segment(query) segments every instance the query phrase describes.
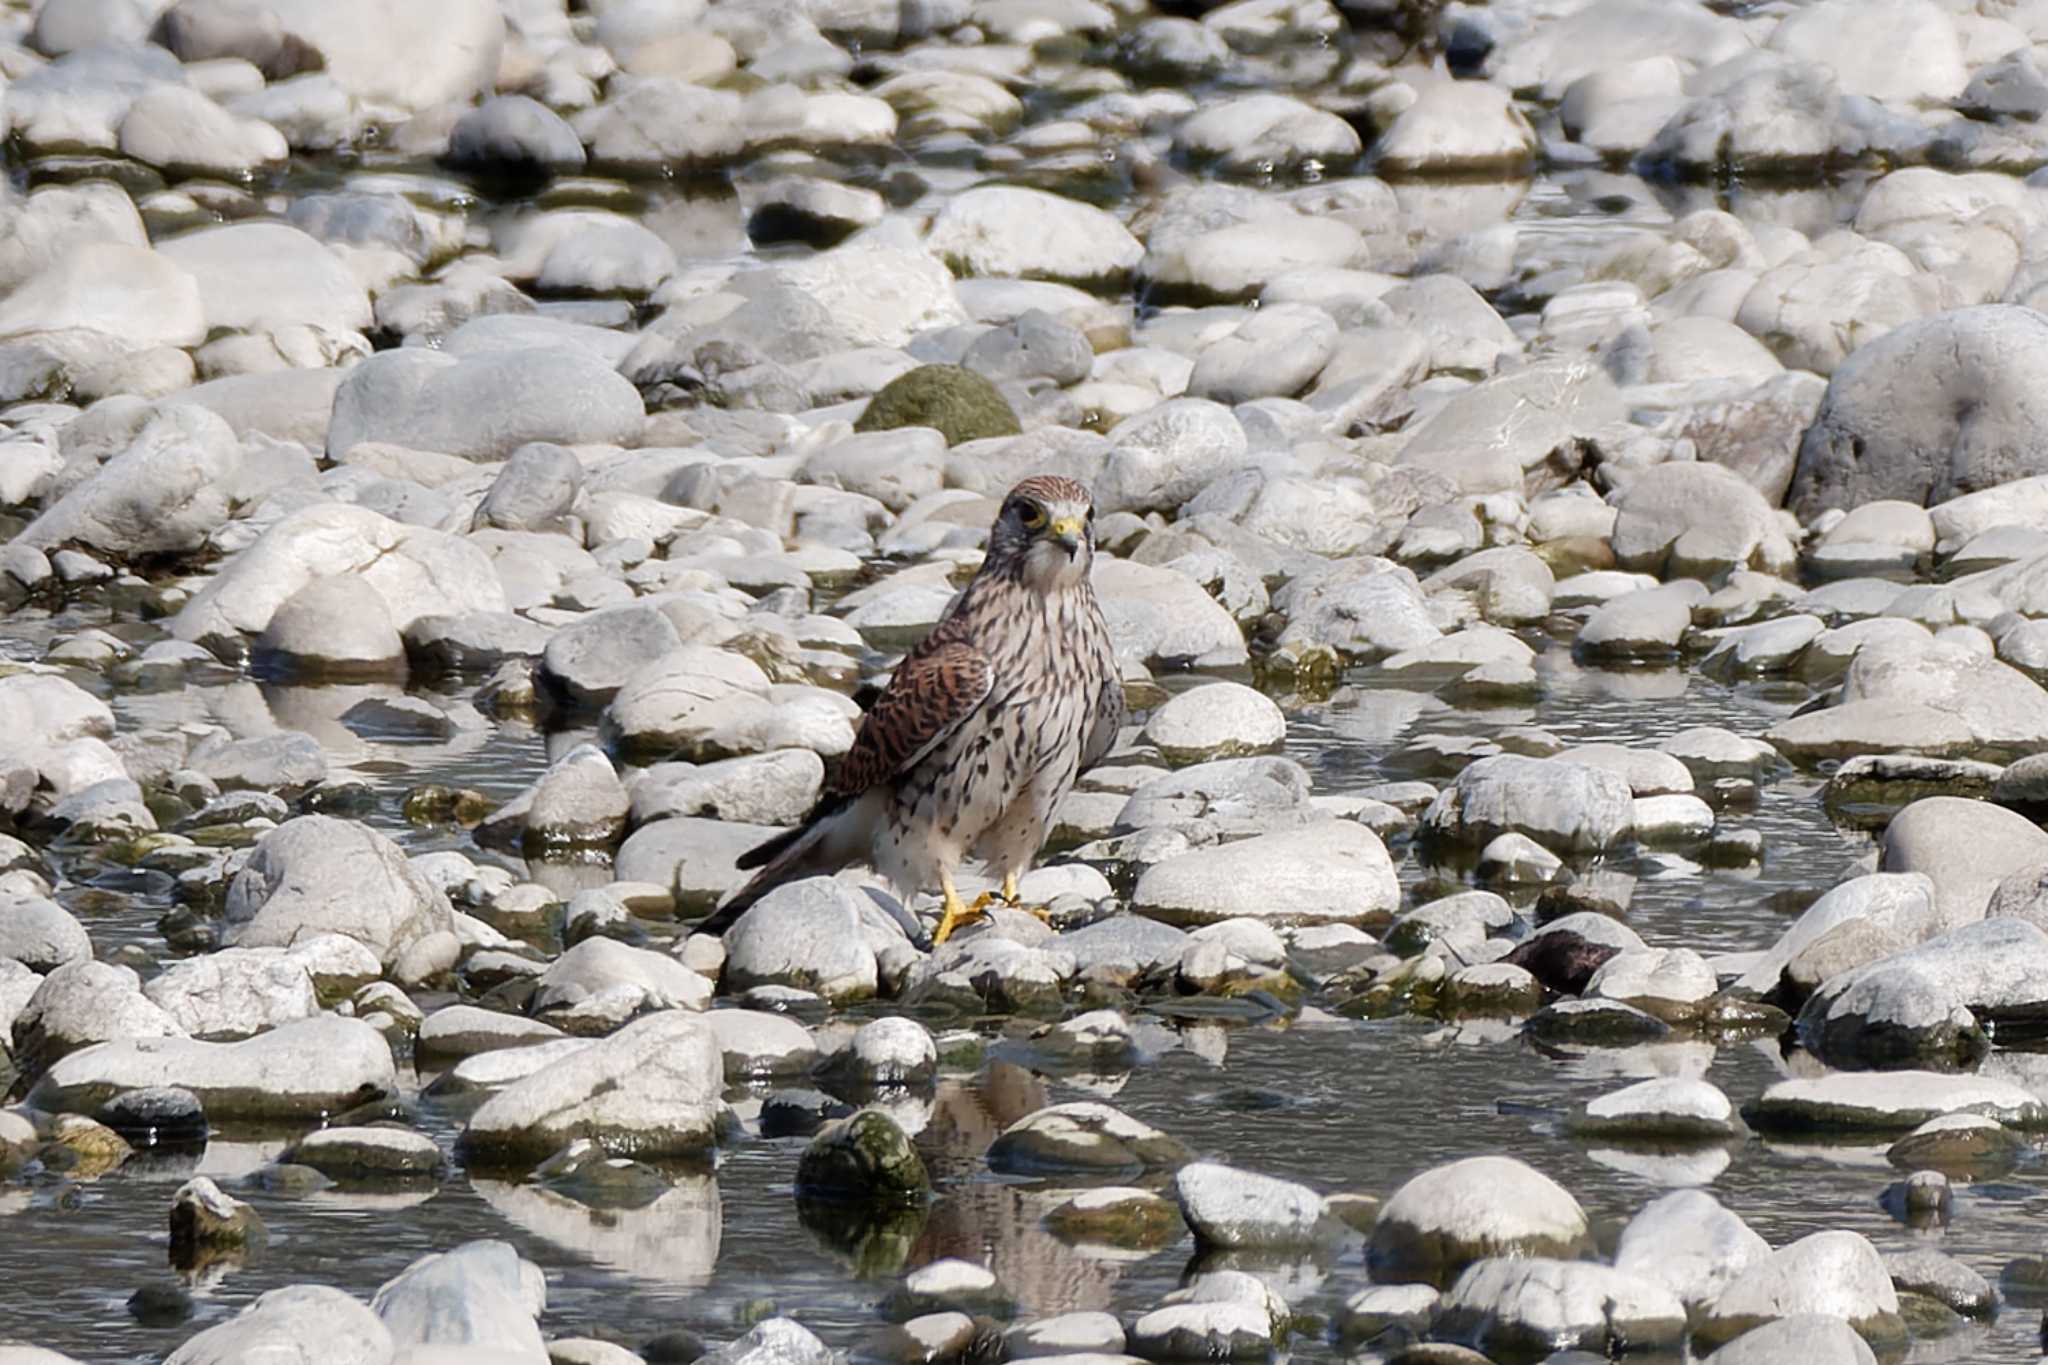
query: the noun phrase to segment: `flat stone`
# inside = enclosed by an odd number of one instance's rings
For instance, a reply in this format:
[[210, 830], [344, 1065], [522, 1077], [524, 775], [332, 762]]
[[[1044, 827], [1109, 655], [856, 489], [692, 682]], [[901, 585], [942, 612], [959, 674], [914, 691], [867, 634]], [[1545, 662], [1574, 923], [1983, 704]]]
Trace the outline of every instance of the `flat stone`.
[[2013, 1127], [2031, 1129], [2048, 1125], [2048, 1107], [2024, 1088], [1996, 1078], [1909, 1070], [1884, 1072], [1847, 1072], [1776, 1082], [1742, 1110], [1751, 1127], [1770, 1132], [1904, 1132], [1941, 1115], [1964, 1113], [1989, 1117]]
[[1174, 1139], [1108, 1105], [1090, 1100], [1044, 1107], [1015, 1121], [993, 1141], [986, 1156], [991, 1168], [1002, 1173], [1037, 1175], [1082, 1172], [1107, 1174], [1179, 1167], [1189, 1158], [1186, 1149]]
[[93, 1113], [120, 1092], [146, 1087], [176, 1086], [197, 1095], [208, 1114], [221, 1118], [293, 1120], [315, 1118], [395, 1093], [397, 1082], [388, 1043], [371, 1024], [328, 1014], [289, 1023], [240, 1042], [214, 1043], [185, 1038], [147, 1038], [100, 1043], [56, 1061], [31, 1090], [31, 1104], [58, 1112]]
[[1185, 853], [1146, 869], [1132, 895], [1134, 912], [1178, 926], [1195, 926], [1243, 917], [1278, 925], [1361, 922], [1390, 913], [1400, 900], [1392, 865], [1378, 836], [1358, 824], [1335, 821]]

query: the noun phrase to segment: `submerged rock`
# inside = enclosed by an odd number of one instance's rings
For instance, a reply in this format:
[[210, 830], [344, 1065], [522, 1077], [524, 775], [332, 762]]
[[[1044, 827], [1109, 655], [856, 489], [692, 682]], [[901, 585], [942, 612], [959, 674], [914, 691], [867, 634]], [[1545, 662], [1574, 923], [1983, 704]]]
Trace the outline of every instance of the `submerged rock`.
[[1004, 1173], [1031, 1175], [1070, 1172], [1109, 1175], [1180, 1167], [1190, 1154], [1178, 1141], [1104, 1103], [1080, 1101], [1043, 1108], [1012, 1123], [990, 1146], [986, 1157], [991, 1168]]

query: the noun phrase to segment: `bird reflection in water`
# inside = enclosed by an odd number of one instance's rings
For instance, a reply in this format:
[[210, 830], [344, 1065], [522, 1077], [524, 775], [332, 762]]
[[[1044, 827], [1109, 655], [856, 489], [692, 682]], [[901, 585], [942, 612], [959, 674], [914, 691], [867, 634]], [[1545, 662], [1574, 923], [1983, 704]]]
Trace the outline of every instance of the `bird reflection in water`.
[[1122, 1272], [1114, 1260], [1104, 1259], [1101, 1248], [1080, 1248], [1061, 1241], [1044, 1226], [1044, 1215], [1070, 1197], [1074, 1190], [1048, 1182], [1008, 1183], [990, 1178], [984, 1157], [991, 1143], [1007, 1126], [1053, 1102], [1046, 1079], [1019, 1065], [993, 1061], [970, 1080], [942, 1082], [937, 1090], [931, 1123], [917, 1141], [941, 1192], [907, 1258], [905, 1270], [952, 1256], [986, 1265], [1027, 1315], [1108, 1308]]

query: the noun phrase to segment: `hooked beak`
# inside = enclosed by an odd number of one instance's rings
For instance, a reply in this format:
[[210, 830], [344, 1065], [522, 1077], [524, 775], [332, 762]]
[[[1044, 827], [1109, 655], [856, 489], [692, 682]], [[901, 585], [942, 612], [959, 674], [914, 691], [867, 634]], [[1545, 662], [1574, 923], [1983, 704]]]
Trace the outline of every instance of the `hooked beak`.
[[1070, 557], [1077, 554], [1085, 539], [1085, 525], [1082, 518], [1070, 517], [1053, 521], [1049, 529], [1051, 535], [1068, 553]]

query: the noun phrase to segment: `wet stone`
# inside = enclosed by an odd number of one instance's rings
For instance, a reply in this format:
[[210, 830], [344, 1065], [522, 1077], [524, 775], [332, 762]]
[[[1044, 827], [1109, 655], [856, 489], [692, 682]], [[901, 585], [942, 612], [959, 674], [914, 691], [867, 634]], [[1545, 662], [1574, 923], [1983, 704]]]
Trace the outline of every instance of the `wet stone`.
[[173, 1259], [189, 1264], [225, 1249], [244, 1252], [262, 1246], [268, 1238], [264, 1222], [253, 1207], [222, 1192], [212, 1180], [200, 1176], [182, 1186], [173, 1197], [170, 1215], [170, 1236]]
[[1693, 1312], [1712, 1302], [1730, 1281], [1771, 1254], [1770, 1244], [1703, 1190], [1680, 1190], [1645, 1204], [1622, 1230], [1614, 1254], [1615, 1268], [1665, 1285]]
[[1432, 1330], [1434, 1335], [1476, 1346], [1493, 1354], [1553, 1349], [1563, 1345], [1605, 1354], [1624, 1343], [1635, 1349], [1674, 1344], [1686, 1334], [1686, 1312], [1676, 1295], [1662, 1285], [1613, 1268], [1581, 1262], [1519, 1257], [1484, 1259], [1467, 1268], [1445, 1294]]
[[870, 1109], [830, 1123], [814, 1137], [798, 1163], [797, 1180], [799, 1192], [814, 1198], [845, 1203], [905, 1204], [922, 1201], [931, 1185], [924, 1165], [902, 1130], [885, 1113]]
[[1175, 1172], [1174, 1191], [1182, 1213], [1201, 1245], [1228, 1248], [1297, 1248], [1325, 1244], [1336, 1236], [1338, 1229], [1318, 1194], [1304, 1186], [1210, 1162], [1193, 1162]]
[[1984, 1277], [1952, 1257], [1929, 1247], [1885, 1254], [1885, 1265], [1896, 1290], [1935, 1299], [1953, 1311], [1968, 1317], [1987, 1318], [1996, 1313], [2001, 1302], [1998, 1293]]
[[1585, 1246], [1589, 1235], [1585, 1213], [1567, 1190], [1513, 1157], [1472, 1157], [1432, 1169], [1410, 1179], [1383, 1205], [1369, 1241], [1368, 1259], [1388, 1273], [1447, 1279], [1471, 1262], [1498, 1255], [1570, 1255]]
[[773, 1091], [763, 1099], [759, 1123], [763, 1138], [811, 1137], [828, 1122], [850, 1116], [853, 1106], [815, 1089], [784, 1089]]
[[210, 1130], [204, 1108], [197, 1096], [179, 1087], [144, 1087], [119, 1094], [102, 1107], [96, 1117], [139, 1149], [152, 1146], [187, 1147], [205, 1143]]
[[946, 1258], [930, 1263], [909, 1274], [883, 1301], [882, 1313], [901, 1322], [932, 1313], [948, 1312], [1008, 1319], [1015, 1311], [1015, 1303], [988, 1268], [958, 1258]]
[[1739, 1137], [1744, 1130], [1732, 1103], [1718, 1088], [1706, 1081], [1671, 1078], [1640, 1082], [1588, 1102], [1570, 1123], [1572, 1131], [1583, 1136], [1640, 1140], [1715, 1140]]
[[1717, 1298], [1696, 1333], [1708, 1341], [1726, 1341], [1757, 1325], [1806, 1312], [1826, 1313], [1845, 1320], [1877, 1348], [1901, 1345], [1906, 1331], [1899, 1315], [1899, 1302], [1882, 1258], [1869, 1241], [1852, 1231], [1816, 1232], [1779, 1250], [1732, 1279]]
[[1964, 1178], [1986, 1178], [2006, 1172], [2020, 1159], [2028, 1147], [2025, 1137], [1990, 1117], [1956, 1112], [1927, 1120], [1888, 1147], [1885, 1155], [1894, 1165], [1909, 1171], [1934, 1170]]
[[1179, 1167], [1189, 1156], [1182, 1144], [1156, 1129], [1098, 1101], [1080, 1101], [1043, 1108], [1016, 1121], [992, 1142], [986, 1157], [992, 1170], [1019, 1175], [1090, 1173], [1105, 1176]]
[[1069, 1243], [1092, 1243], [1117, 1247], [1148, 1248], [1169, 1244], [1185, 1235], [1186, 1226], [1174, 1202], [1148, 1190], [1134, 1187], [1100, 1186], [1078, 1193], [1046, 1213], [1047, 1228]]
[[391, 1127], [375, 1126], [352, 1128], [326, 1128], [306, 1136], [280, 1159], [312, 1168], [334, 1178], [368, 1180], [413, 1177], [431, 1177], [440, 1171], [445, 1161], [433, 1140], [425, 1135]]

